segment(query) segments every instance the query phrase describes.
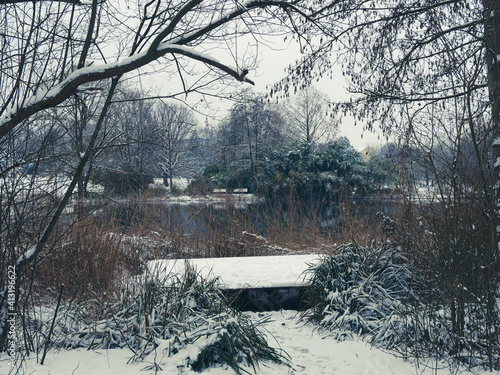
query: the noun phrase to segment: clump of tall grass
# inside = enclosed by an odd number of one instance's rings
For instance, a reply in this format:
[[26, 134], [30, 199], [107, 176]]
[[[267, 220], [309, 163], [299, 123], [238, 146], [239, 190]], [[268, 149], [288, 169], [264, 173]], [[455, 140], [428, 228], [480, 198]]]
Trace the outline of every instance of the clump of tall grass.
[[[496, 369], [500, 368], [500, 352], [491, 351], [491, 339], [484, 327], [488, 326], [486, 307], [477, 301], [467, 304], [468, 317], [460, 336], [454, 330], [454, 312], [444, 299], [440, 286], [433, 283], [433, 279], [405, 256], [401, 247], [393, 242], [375, 243], [369, 246], [361, 246], [354, 242], [335, 248], [331, 254], [324, 256], [321, 263], [310, 268], [311, 284], [307, 296], [308, 308], [301, 313], [302, 319], [316, 324], [320, 328], [340, 340], [359, 335], [366, 338], [374, 345], [390, 349], [404, 357], [419, 360], [423, 358], [435, 358], [448, 359], [453, 363], [460, 362], [472, 366], [482, 366]], [[495, 323], [497, 327], [500, 322], [497, 305]], [[493, 345], [498, 347], [498, 337]], [[390, 226], [390, 221], [383, 223]], [[482, 308], [483, 314], [479, 314]]]
[[129, 348], [132, 352], [132, 361], [140, 361], [159, 353], [182, 366], [190, 367], [193, 371], [201, 371], [206, 368], [218, 365], [227, 365], [237, 373], [248, 372], [245, 368], [251, 367], [256, 371], [259, 361], [266, 360], [287, 364], [287, 360], [282, 352], [268, 345], [266, 336], [258, 329], [265, 321], [254, 322], [237, 310], [231, 307], [219, 290], [217, 278], [205, 279], [194, 269], [187, 265], [184, 275], [173, 274], [162, 280], [146, 278], [127, 291], [119, 302], [106, 305], [104, 309], [105, 318], [98, 320], [89, 319], [86, 314], [90, 302], [64, 307], [54, 333], [54, 347], [85, 347], [91, 349]]
[[412, 290], [413, 273], [405, 257], [395, 249], [385, 243], [368, 247], [364, 247], [353, 242], [334, 249], [332, 254], [324, 256], [322, 262], [308, 271], [312, 273], [311, 284], [307, 296], [309, 303], [312, 307], [304, 312], [302, 317], [309, 321], [317, 322], [322, 328], [330, 330], [338, 337], [351, 336], [356, 333], [361, 334], [374, 333], [380, 328], [381, 320], [395, 313], [403, 303], [416, 300]]
[[90, 214], [68, 227], [60, 226], [58, 234], [54, 241], [38, 263], [34, 279], [34, 284], [37, 291], [51, 290], [56, 291], [63, 283], [65, 286], [64, 299], [73, 298], [80, 300], [91, 298], [107, 299], [111, 295], [118, 296], [121, 282], [129, 274], [137, 273], [140, 268], [140, 253], [125, 244], [122, 236], [116, 235], [117, 227], [112, 221], [103, 224], [96, 221]]

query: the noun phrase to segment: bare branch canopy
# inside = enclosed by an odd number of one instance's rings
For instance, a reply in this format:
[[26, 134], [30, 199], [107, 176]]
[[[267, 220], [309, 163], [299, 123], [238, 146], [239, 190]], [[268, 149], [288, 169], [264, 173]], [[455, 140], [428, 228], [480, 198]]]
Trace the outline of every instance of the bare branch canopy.
[[177, 36], [176, 30], [181, 23], [189, 23], [188, 17], [192, 17], [192, 12], [204, 2], [200, 0], [191, 0], [183, 5], [168, 23], [141, 52], [137, 52], [116, 62], [83, 67], [75, 70], [68, 75], [60, 82], [44, 89], [42, 84], [37, 84], [33, 93], [20, 102], [12, 103], [10, 108], [4, 106], [0, 118], [0, 140], [20, 123], [36, 113], [59, 104], [71, 96], [83, 84], [118, 76], [139, 69], [168, 54], [178, 54], [202, 62], [231, 76], [235, 79], [244, 82], [254, 84], [246, 75], [248, 71], [228, 65], [205, 53], [197, 52], [191, 45], [199, 44], [213, 32], [238, 17], [257, 9], [277, 8], [295, 12], [296, 8], [293, 3], [286, 1], [261, 1], [257, 0], [239, 4], [225, 13], [223, 8], [218, 17], [211, 17], [208, 22], [199, 24], [190, 31]]

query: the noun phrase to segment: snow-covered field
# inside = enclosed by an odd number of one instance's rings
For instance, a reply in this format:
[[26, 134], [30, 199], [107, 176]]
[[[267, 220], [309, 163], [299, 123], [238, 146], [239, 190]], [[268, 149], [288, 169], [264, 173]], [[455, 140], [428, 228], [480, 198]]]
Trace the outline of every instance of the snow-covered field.
[[[9, 184], [15, 184], [15, 190], [19, 195], [21, 197], [25, 197], [28, 193], [32, 195], [41, 195], [50, 194], [56, 197], [61, 198], [70, 184], [71, 180], [70, 176], [60, 175], [53, 176], [32, 176], [16, 179], [12, 179]], [[94, 194], [102, 194], [104, 191], [104, 186], [93, 184], [92, 182], [88, 182], [87, 191]], [[0, 186], [5, 183], [5, 180], [0, 180]]]
[[[248, 313], [252, 318], [258, 319], [265, 315], [270, 315], [273, 321], [264, 325], [270, 344], [285, 351], [291, 357], [291, 367], [265, 362], [256, 369], [256, 374], [269, 375], [334, 375], [402, 375], [491, 374], [490, 372], [478, 370], [473, 373], [464, 369], [451, 368], [442, 363], [420, 363], [418, 367], [416, 363], [411, 363], [375, 348], [359, 339], [340, 342], [315, 330], [313, 325], [297, 323], [298, 318], [296, 310], [265, 313]], [[152, 353], [142, 362], [127, 364], [132, 352], [126, 349], [117, 349], [89, 351], [84, 349], [65, 351], [50, 351], [46, 357], [44, 366], [38, 364], [36, 358], [32, 357], [23, 363], [23, 373], [33, 375], [110, 375], [165, 374], [169, 375], [196, 374], [191, 370], [182, 366], [178, 367], [174, 357], [168, 357], [159, 352]], [[204, 374], [219, 375], [235, 374], [233, 370], [227, 367], [205, 369]], [[9, 367], [6, 358], [1, 358], [0, 363], [0, 374], [9, 374]], [[248, 368], [249, 373], [254, 373], [252, 368]], [[439, 368], [435, 371], [436, 364]]]

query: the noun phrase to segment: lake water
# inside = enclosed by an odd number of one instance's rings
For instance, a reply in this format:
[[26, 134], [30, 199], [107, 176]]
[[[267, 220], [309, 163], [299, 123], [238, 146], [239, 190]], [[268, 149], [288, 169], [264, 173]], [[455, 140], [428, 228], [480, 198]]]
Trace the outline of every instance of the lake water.
[[235, 231], [250, 230], [256, 235], [266, 236], [271, 227], [281, 226], [285, 228], [305, 225], [314, 226], [326, 231], [343, 226], [346, 222], [354, 217], [372, 217], [376, 221], [376, 213], [380, 211], [389, 215], [395, 212], [398, 203], [391, 201], [355, 201], [347, 203], [335, 203], [325, 204], [277, 206], [262, 201], [250, 204], [232, 203], [201, 203], [189, 204], [171, 203], [167, 201], [156, 201], [152, 202], [130, 202], [108, 205], [103, 214], [103, 220], [113, 220], [125, 232], [138, 229], [164, 231], [171, 233], [182, 233], [186, 235], [202, 234], [215, 231], [222, 231], [229, 235], [233, 235]]

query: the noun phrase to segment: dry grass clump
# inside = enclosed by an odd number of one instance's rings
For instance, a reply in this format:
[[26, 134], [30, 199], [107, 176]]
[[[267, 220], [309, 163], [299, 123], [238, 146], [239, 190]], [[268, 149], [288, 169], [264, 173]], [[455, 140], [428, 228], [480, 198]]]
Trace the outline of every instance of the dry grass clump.
[[90, 215], [67, 227], [59, 226], [60, 233], [42, 258], [38, 261], [34, 275], [34, 286], [39, 292], [48, 291], [58, 291], [61, 285], [64, 285], [64, 298], [80, 300], [91, 298], [96, 298], [100, 299], [119, 295], [121, 280], [129, 275], [137, 273], [140, 268], [140, 260], [139, 253], [136, 248], [124, 246], [122, 237], [118, 235], [116, 226], [111, 222], [103, 223]]

